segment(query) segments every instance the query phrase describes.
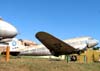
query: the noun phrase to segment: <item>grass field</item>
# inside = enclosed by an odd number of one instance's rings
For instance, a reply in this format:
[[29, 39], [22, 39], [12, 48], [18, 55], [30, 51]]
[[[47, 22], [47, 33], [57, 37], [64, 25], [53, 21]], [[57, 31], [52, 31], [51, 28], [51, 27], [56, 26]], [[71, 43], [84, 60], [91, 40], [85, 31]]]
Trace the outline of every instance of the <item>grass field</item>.
[[85, 64], [79, 63], [67, 63], [65, 60], [61, 61], [51, 61], [48, 59], [43, 59], [33, 58], [27, 57], [29, 58], [26, 57], [22, 58], [24, 57], [20, 58], [14, 58], [10, 59], [10, 61], [9, 62], [5, 62], [4, 58], [1, 58], [0, 61], [0, 71], [100, 71], [100, 63], [92, 63], [88, 64], [84, 63]]

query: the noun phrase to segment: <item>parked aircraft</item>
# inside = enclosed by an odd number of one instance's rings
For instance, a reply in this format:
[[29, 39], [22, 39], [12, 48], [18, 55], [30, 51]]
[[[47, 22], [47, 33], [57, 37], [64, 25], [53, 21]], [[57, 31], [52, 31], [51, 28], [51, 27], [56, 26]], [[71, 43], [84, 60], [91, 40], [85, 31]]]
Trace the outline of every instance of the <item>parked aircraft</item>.
[[48, 48], [52, 55], [56, 56], [63, 55], [71, 54], [75, 53], [80, 54], [80, 53], [85, 51], [87, 48], [91, 48], [97, 45], [98, 44], [98, 40], [94, 39], [90, 37], [85, 37], [75, 38], [63, 41], [57, 38], [46, 32], [39, 32], [36, 34], [37, 40], [38, 38], [41, 43], [42, 43]]
[[[21, 39], [19, 40], [15, 38], [14, 38], [17, 34], [18, 32], [16, 28], [12, 25], [11, 24], [4, 21], [5, 20], [0, 19], [0, 47], [5, 47], [3, 46], [9, 45], [10, 47], [10, 54], [13, 55], [40, 55], [38, 56], [43, 55], [52, 55], [57, 56], [61, 55], [70, 54], [76, 53], [79, 54], [84, 51], [88, 48], [90, 48], [98, 44], [98, 41], [97, 40], [90, 37], [82, 37], [70, 39], [63, 41], [57, 38], [46, 32], [38, 32], [36, 35], [37, 39], [38, 39], [44, 44], [39, 44], [33, 43], [29, 41], [21, 40]], [[5, 51], [1, 52], [4, 53], [5, 53]]]
[[[45, 32], [38, 32], [36, 35], [36, 37], [44, 44], [39, 44], [33, 43], [33, 45], [30, 46], [30, 43], [32, 44], [32, 42], [31, 42], [28, 44], [26, 45], [27, 42], [25, 43], [24, 40], [12, 39], [14, 40], [9, 43], [11, 48], [10, 49], [10, 54], [15, 56], [20, 55], [26, 55], [41, 56], [52, 55], [57, 56], [61, 55], [74, 54], [72, 53], [80, 54], [86, 50], [87, 48], [91, 48], [97, 45], [98, 44], [98, 40], [95, 39], [91, 37], [82, 37], [74, 38], [66, 40], [63, 41], [53, 36], [52, 35]], [[24, 41], [24, 45], [23, 43]]]

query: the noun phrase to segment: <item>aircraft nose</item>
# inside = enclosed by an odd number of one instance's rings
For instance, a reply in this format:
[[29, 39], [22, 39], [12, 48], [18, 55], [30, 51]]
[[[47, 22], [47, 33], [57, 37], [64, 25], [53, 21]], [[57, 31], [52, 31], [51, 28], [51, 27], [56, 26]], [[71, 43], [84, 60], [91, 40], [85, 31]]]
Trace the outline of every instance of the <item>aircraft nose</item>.
[[94, 39], [95, 40], [90, 40], [88, 44], [88, 47], [92, 47], [98, 44], [100, 42], [98, 40]]
[[5, 28], [6, 28], [5, 31], [6, 36], [11, 37], [12, 37], [16, 36], [18, 32], [16, 28], [12, 25], [8, 23], [6, 23]]
[[16, 36], [18, 32], [16, 28], [14, 26], [10, 26], [12, 27], [9, 27], [12, 35], [15, 36]]
[[96, 45], [100, 42], [99, 41], [95, 39], [93, 41], [92, 39], [91, 45], [95, 46]]
[[0, 31], [0, 36], [4, 38], [11, 38], [17, 35], [18, 31], [17, 30], [14, 26], [7, 22], [3, 20], [0, 20], [0, 29], [1, 33]]
[[95, 41], [96, 46], [99, 42], [98, 40], [95, 40]]

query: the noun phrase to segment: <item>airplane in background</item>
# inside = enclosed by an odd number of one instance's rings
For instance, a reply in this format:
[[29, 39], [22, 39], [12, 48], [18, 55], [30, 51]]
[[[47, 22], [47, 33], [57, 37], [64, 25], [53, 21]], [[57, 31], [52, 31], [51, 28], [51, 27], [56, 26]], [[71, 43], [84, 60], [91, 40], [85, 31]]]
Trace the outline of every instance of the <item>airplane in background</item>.
[[[0, 47], [5, 47], [3, 46], [9, 45], [10, 47], [10, 54], [15, 56], [20, 55], [29, 55], [40, 56], [53, 55], [55, 56], [64, 55], [76, 53], [79, 54], [84, 51], [88, 48], [91, 48], [97, 45], [98, 43], [98, 41], [97, 40], [92, 38], [93, 37], [84, 37], [74, 38], [63, 41], [57, 38], [46, 32], [40, 32], [36, 33], [36, 38], [39, 39], [40, 42], [44, 44], [37, 44], [31, 41], [27, 41], [20, 39], [13, 38], [18, 34], [18, 33], [17, 29], [9, 23], [6, 22], [1, 19], [0, 20]], [[5, 50], [1, 53], [5, 54]]]
[[36, 38], [43, 44], [48, 48], [52, 55], [56, 56], [63, 55], [74, 54], [72, 53], [80, 54], [86, 50], [88, 48], [92, 48], [97, 45], [99, 41], [91, 37], [83, 37], [75, 38], [63, 41], [46, 32], [39, 32], [36, 34]]
[[[14, 40], [10, 42], [10, 48], [11, 46], [10, 50], [10, 54], [14, 56], [21, 55], [26, 55], [41, 56], [46, 56], [51, 55], [58, 56], [62, 55], [75, 54], [80, 54], [85, 51], [86, 51], [87, 48], [91, 48], [97, 45], [98, 44], [98, 40], [95, 39], [91, 37], [82, 37], [74, 38], [66, 40], [63, 41], [57, 38], [46, 32], [39, 32], [36, 34], [36, 38], [40, 40], [40, 42], [44, 43], [43, 44], [39, 44], [33, 43], [32, 47], [31, 45], [30, 47], [30, 43], [32, 44], [32, 42], [27, 43], [29, 42], [24, 42], [24, 40], [22, 40], [14, 39]], [[22, 46], [23, 41], [24, 43]]]

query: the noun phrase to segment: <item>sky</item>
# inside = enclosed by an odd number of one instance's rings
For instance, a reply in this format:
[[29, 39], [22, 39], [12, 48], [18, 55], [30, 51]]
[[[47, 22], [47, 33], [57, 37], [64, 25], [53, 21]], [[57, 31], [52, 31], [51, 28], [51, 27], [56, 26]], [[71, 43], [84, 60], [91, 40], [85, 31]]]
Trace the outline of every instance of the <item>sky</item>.
[[100, 29], [99, 31], [100, 23], [100, 0], [0, 0], [0, 16], [6, 21], [10, 23], [15, 26], [18, 30], [19, 34], [15, 37], [18, 38], [31, 40], [37, 42], [39, 42], [38, 41], [35, 36], [36, 33], [40, 31], [44, 31], [49, 33], [53, 35], [62, 40], [76, 37], [85, 36], [90, 36], [99, 40], [100, 40]]

